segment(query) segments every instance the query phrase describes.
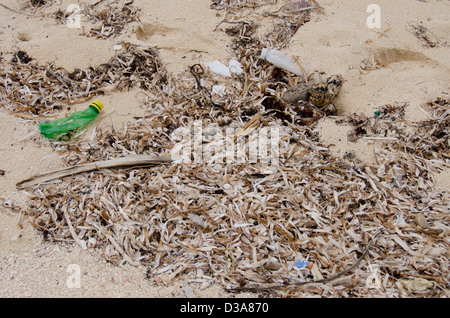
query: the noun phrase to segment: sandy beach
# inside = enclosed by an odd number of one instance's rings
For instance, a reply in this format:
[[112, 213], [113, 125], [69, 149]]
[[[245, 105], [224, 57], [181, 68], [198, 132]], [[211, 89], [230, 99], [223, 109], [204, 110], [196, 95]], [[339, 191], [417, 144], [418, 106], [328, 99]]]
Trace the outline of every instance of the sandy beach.
[[[319, 134], [321, 144], [328, 148], [331, 155], [339, 159], [351, 153], [363, 164], [380, 167], [375, 152], [378, 143], [369, 136], [350, 143], [348, 136], [353, 127], [347, 122], [339, 122], [344, 116], [355, 114], [371, 118], [386, 105], [404, 105], [404, 122], [416, 123], [433, 118], [423, 105], [440, 98], [450, 98], [450, 56], [449, 51], [450, 1], [426, 0], [376, 1], [381, 13], [379, 28], [370, 28], [367, 22], [371, 14], [367, 9], [373, 1], [349, 0], [345, 1], [321, 0], [309, 3], [320, 4], [321, 10], [310, 10], [308, 19], [280, 49], [288, 56], [295, 57], [305, 70], [340, 75], [344, 82], [334, 104], [338, 111], [335, 115], [322, 117], [315, 127]], [[0, 16], [1, 68], [7, 69], [16, 52], [23, 51], [40, 65], [51, 63], [70, 72], [96, 67], [109, 61], [127, 43], [141, 47], [155, 47], [167, 73], [193, 84], [191, 65], [218, 60], [225, 64], [231, 59], [236, 58], [232, 36], [226, 32], [232, 21], [248, 21], [258, 25], [256, 36], [264, 36], [280, 19], [266, 12], [277, 14], [284, 6], [296, 1], [264, 1], [265, 5], [252, 7], [252, 3], [232, 15], [216, 6], [240, 1], [181, 0], [120, 0], [114, 1], [82, 0], [41, 1], [43, 5], [32, 5], [32, 1], [0, 0]], [[0, 297], [186, 297], [185, 277], [165, 273], [149, 276], [145, 265], [113, 264], [91, 249], [84, 250], [75, 243], [46, 241], [41, 232], [29, 222], [30, 218], [20, 211], [29, 205], [27, 191], [16, 189], [16, 183], [33, 175], [69, 166], [69, 153], [54, 146], [36, 132], [36, 117], [19, 116], [3, 105], [0, 109]], [[89, 97], [83, 102], [72, 104], [53, 116], [60, 117], [85, 108], [93, 99], [100, 99], [105, 106], [101, 123], [109, 130], [120, 129], [152, 114], [147, 107], [152, 94], [138, 87], [107, 91], [102, 95]], [[93, 5], [110, 9], [129, 7], [137, 10], [137, 20], [125, 23], [119, 33], [109, 37], [85, 36], [99, 25], [80, 11], [78, 28], [67, 23], [67, 17], [55, 18], [55, 12], [66, 12], [71, 3], [80, 8]], [[435, 192], [447, 199], [450, 188], [450, 168], [448, 159], [439, 161], [439, 167], [424, 183], [432, 185]], [[218, 283], [190, 284], [196, 297], [258, 297], [258, 293], [245, 292], [237, 294], [229, 293]], [[434, 288], [440, 292], [422, 291], [416, 294], [399, 289], [394, 297], [427, 296], [449, 297], [447, 281]], [[427, 247], [430, 252], [449, 243], [445, 237], [449, 230], [448, 217], [439, 221], [441, 231]], [[70, 267], [74, 263], [81, 272], [81, 282], [77, 289], [69, 285]], [[422, 26], [432, 37], [414, 36], [418, 26]], [[92, 127], [81, 138], [87, 140], [96, 134]], [[7, 94], [1, 91], [0, 101], [8, 103]], [[312, 288], [305, 295], [321, 295]], [[230, 84], [218, 75], [215, 82]], [[302, 296], [294, 293], [290, 297]]]

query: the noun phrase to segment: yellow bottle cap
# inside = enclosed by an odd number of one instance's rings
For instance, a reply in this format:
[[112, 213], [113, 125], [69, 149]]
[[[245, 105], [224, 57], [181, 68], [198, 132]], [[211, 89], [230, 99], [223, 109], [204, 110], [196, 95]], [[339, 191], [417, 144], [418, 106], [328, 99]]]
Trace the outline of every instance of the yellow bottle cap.
[[95, 107], [98, 111], [99, 113], [101, 109], [102, 111], [103, 105], [100, 101], [96, 100], [95, 100], [89, 105]]

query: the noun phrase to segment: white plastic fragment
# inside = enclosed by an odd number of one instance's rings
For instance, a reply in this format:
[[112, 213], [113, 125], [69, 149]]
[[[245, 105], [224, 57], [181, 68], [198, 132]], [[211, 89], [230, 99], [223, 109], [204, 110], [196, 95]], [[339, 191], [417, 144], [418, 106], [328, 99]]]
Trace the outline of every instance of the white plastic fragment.
[[212, 72], [216, 74], [224, 76], [231, 77], [231, 75], [230, 71], [228, 67], [222, 63], [216, 60], [215, 61], [209, 62], [205, 62], [204, 64], [209, 67]]
[[230, 72], [234, 74], [239, 75], [243, 72], [242, 64], [238, 61], [234, 59], [230, 59], [228, 67]]
[[234, 74], [239, 75], [243, 72], [243, 68], [242, 64], [238, 61], [234, 59], [230, 59], [228, 67], [219, 61], [216, 60], [211, 62], [205, 62], [204, 64], [210, 68], [210, 70], [216, 74], [224, 76], [231, 77], [233, 73]]
[[225, 95], [226, 89], [226, 87], [222, 85], [213, 85], [212, 87], [212, 91], [211, 91], [213, 95], [217, 95], [221, 96], [221, 97]]
[[292, 59], [288, 57], [283, 53], [277, 49], [273, 49], [263, 48], [260, 57], [265, 60], [280, 68], [282, 68], [288, 71], [297, 75], [301, 75], [301, 73], [299, 69]]

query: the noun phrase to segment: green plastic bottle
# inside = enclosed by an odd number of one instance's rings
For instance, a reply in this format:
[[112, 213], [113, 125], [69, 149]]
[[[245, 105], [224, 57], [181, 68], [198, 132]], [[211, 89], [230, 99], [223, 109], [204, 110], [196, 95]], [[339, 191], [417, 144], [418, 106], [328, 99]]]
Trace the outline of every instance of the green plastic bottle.
[[38, 126], [41, 132], [46, 138], [60, 140], [65, 136], [78, 129], [79, 128], [84, 126], [95, 119], [103, 107], [103, 105], [99, 100], [94, 100], [85, 110], [79, 111], [72, 113], [69, 117], [57, 119], [52, 121], [39, 123]]

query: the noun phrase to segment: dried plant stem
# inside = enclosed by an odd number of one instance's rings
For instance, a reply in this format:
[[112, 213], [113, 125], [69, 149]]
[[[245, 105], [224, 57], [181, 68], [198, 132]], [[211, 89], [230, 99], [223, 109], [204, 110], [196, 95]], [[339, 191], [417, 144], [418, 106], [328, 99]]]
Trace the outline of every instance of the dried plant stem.
[[78, 238], [78, 237], [75, 231], [71, 222], [70, 221], [70, 216], [69, 216], [67, 211], [63, 211], [64, 217], [69, 228], [69, 230], [74, 240], [80, 245], [83, 250], [86, 250], [87, 248], [86, 243]]
[[20, 11], [10, 8], [7, 6], [1, 3], [0, 2], [0, 6], [12, 12], [25, 15], [30, 16], [36, 16], [36, 14], [32, 14], [21, 11]]
[[18, 183], [15, 185], [20, 189], [22, 189], [33, 186], [37, 184], [72, 175], [96, 170], [112, 168], [127, 168], [132, 167], [153, 166], [171, 162], [170, 157], [166, 156], [142, 155], [133, 155], [130, 156], [104, 161], [93, 162], [50, 172], [34, 176]]

